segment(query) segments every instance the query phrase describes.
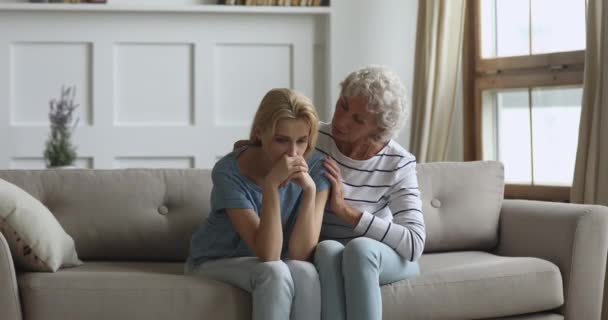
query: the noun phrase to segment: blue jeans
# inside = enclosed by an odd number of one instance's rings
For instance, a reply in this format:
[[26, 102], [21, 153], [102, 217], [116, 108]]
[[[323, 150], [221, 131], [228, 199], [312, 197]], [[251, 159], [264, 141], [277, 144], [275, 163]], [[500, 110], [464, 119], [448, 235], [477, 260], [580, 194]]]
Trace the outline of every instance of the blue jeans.
[[323, 241], [317, 245], [315, 256], [315, 264], [319, 273], [322, 291], [322, 320], [382, 320], [382, 300], [380, 286], [386, 284], [394, 282], [419, 274], [419, 266], [417, 262], [411, 262], [401, 256], [391, 248], [381, 242], [365, 237], [360, 237], [350, 241], [345, 246], [338, 242], [331, 240]]
[[256, 257], [241, 257], [207, 261], [197, 266], [186, 264], [184, 274], [194, 276], [204, 276], [233, 285], [251, 293], [252, 299], [252, 320], [284, 320], [288, 319], [297, 320], [319, 319], [321, 314], [321, 292], [318, 275], [314, 265], [308, 262], [292, 260], [282, 261], [262, 262]]

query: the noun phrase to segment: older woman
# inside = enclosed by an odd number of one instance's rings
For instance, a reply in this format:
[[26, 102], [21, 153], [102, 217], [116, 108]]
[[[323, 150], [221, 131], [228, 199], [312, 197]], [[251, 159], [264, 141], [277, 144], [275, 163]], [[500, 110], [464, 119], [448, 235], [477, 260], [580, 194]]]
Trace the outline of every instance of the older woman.
[[334, 116], [330, 124], [320, 123], [317, 149], [326, 155], [325, 166], [332, 187], [331, 194], [324, 218], [321, 234], [322, 241], [317, 246], [314, 261], [319, 273], [322, 291], [322, 319], [363, 319], [367, 320], [382, 319], [381, 285], [401, 280], [419, 273], [419, 267], [416, 261], [422, 254], [426, 237], [416, 173], [416, 159], [392, 139], [405, 121], [405, 103], [404, 88], [397, 76], [387, 68], [372, 66], [352, 72], [341, 84], [340, 97], [336, 104]]

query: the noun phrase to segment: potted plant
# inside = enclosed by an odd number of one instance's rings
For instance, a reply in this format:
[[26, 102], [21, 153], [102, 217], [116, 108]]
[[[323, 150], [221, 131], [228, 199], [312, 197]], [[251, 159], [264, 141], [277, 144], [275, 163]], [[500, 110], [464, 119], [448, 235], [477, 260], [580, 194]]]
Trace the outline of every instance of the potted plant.
[[72, 119], [74, 110], [79, 106], [74, 103], [76, 91], [76, 87], [69, 87], [65, 88], [62, 86], [60, 100], [52, 99], [49, 104], [50, 105], [49, 116], [51, 132], [47, 141], [44, 153], [47, 168], [68, 167], [74, 167], [74, 162], [77, 156], [76, 148], [71, 141], [71, 136], [75, 129], [78, 122], [78, 118], [72, 125]]

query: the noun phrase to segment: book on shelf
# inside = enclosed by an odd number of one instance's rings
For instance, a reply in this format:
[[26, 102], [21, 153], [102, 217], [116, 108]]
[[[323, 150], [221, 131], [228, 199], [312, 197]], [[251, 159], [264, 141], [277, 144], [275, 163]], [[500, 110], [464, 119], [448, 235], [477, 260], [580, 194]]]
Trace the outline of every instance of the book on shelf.
[[93, 4], [106, 4], [108, 0], [29, 0], [30, 3], [58, 3], [79, 4], [90, 3]]
[[232, 5], [255, 6], [301, 6], [315, 7], [324, 6], [330, 6], [330, 0], [218, 0], [216, 4], [223, 5]]

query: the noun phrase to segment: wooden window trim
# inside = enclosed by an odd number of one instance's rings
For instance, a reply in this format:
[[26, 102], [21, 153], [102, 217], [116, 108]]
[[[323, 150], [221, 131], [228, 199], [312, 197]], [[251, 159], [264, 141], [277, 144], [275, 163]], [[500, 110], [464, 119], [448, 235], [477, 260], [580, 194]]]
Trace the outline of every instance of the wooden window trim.
[[582, 70], [569, 70], [565, 71], [552, 73], [527, 73], [504, 75], [494, 75], [478, 77], [475, 80], [475, 86], [478, 95], [480, 95], [481, 91], [489, 89], [503, 89], [532, 87], [555, 86], [578, 85], [582, 84], [583, 78]]
[[[465, 31], [465, 38], [463, 66], [464, 98], [464, 157], [465, 161], [483, 160], [482, 145], [482, 90], [497, 89], [568, 85], [582, 85], [584, 68], [585, 51], [576, 51], [498, 58], [482, 59], [480, 42], [481, 32], [480, 0], [467, 0]], [[524, 185], [506, 184], [505, 189], [505, 198], [568, 202], [571, 187], [536, 185]]]
[[476, 59], [476, 72], [479, 73], [495, 72], [499, 70], [535, 69], [541, 69], [558, 70], [570, 67], [583, 66], [585, 51], [569, 51], [567, 52], [552, 53], [527, 56], [522, 56], [506, 57], [502, 58]]

